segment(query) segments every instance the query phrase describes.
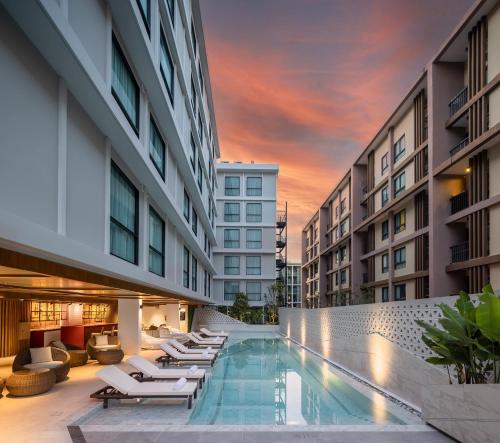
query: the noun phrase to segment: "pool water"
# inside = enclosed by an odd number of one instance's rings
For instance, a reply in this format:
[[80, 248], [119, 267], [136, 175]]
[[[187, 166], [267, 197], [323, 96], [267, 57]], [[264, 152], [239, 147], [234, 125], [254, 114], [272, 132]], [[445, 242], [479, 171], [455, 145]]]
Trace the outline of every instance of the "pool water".
[[389, 412], [386, 407], [387, 400], [378, 395], [368, 397], [351, 386], [334, 373], [331, 365], [289, 341], [279, 338], [266, 339], [252, 338], [232, 344], [222, 351], [215, 365], [211, 376], [203, 388], [190, 418], [189, 424], [202, 425], [212, 424], [225, 425], [319, 425], [406, 424]]

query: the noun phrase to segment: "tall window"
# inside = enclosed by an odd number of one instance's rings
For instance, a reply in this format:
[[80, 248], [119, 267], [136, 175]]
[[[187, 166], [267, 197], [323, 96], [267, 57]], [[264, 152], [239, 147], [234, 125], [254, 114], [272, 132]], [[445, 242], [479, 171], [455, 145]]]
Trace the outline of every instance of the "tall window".
[[388, 168], [388, 153], [386, 153], [382, 156], [381, 161], [381, 175], [384, 175]]
[[381, 206], [384, 207], [387, 203], [389, 199], [388, 191], [388, 187], [386, 185], [381, 191]]
[[246, 274], [249, 275], [261, 275], [261, 257], [259, 256], [247, 256], [246, 259]]
[[193, 207], [192, 210], [192, 230], [195, 236], [197, 236], [198, 228], [198, 217], [196, 212]]
[[208, 274], [207, 270], [204, 270], [204, 287], [203, 294], [206, 298], [208, 295]]
[[340, 282], [341, 284], [345, 284], [347, 281], [347, 272], [344, 268], [340, 273]]
[[224, 205], [224, 221], [227, 222], [239, 222], [240, 220], [240, 204], [238, 203], [227, 203], [227, 201]]
[[249, 249], [261, 249], [262, 247], [262, 230], [260, 229], [247, 229], [246, 234], [246, 247]]
[[239, 196], [240, 194], [240, 177], [236, 176], [226, 176], [225, 179], [225, 196]]
[[193, 112], [196, 118], [197, 97], [197, 95], [195, 83], [193, 76], [191, 76], [191, 101]]
[[405, 138], [405, 134], [399, 138], [394, 145], [394, 163], [396, 163], [405, 153], [406, 143]]
[[249, 222], [262, 222], [262, 204], [260, 203], [247, 203], [246, 210], [246, 221]]
[[394, 286], [394, 297], [396, 301], [401, 301], [406, 300], [406, 285], [404, 284], [400, 285], [398, 285]]
[[396, 234], [405, 230], [406, 226], [406, 211], [407, 210], [403, 209], [394, 215], [394, 233]]
[[388, 302], [389, 300], [389, 288], [387, 287], [382, 287], [382, 302]]
[[234, 301], [236, 295], [240, 290], [239, 286], [239, 282], [235, 281], [225, 281], [224, 284], [224, 300], [227, 301]]
[[247, 196], [262, 196], [262, 178], [260, 177], [248, 177], [247, 180], [247, 187], [246, 192]]
[[167, 0], [167, 4], [169, 12], [169, 13], [172, 23], [173, 26], [174, 24], [175, 4], [175, 0]]
[[185, 288], [189, 288], [190, 272], [190, 254], [189, 250], [185, 247], [184, 246], [183, 263], [183, 285]]
[[149, 154], [152, 161], [155, 167], [158, 171], [163, 179], [165, 179], [165, 145], [161, 136], [152, 118], [150, 120], [150, 145]]
[[195, 172], [196, 158], [196, 145], [193, 137], [191, 133], [190, 141], [191, 151], [190, 161], [194, 172]]
[[394, 263], [395, 269], [401, 269], [406, 267], [406, 247], [402, 247], [400, 248], [395, 250], [394, 253]]
[[389, 268], [389, 264], [388, 259], [389, 261], [389, 255], [387, 254], [383, 254], [382, 257], [382, 270], [381, 268], [382, 273], [387, 273]]
[[224, 256], [224, 274], [227, 275], [239, 275], [240, 273], [240, 257], [238, 256]]
[[246, 294], [248, 298], [249, 301], [260, 301], [262, 296], [261, 282], [247, 282], [246, 285]]
[[401, 174], [397, 176], [394, 180], [394, 194], [395, 198], [397, 196], [405, 190], [405, 172], [402, 172]]
[[[204, 93], [204, 80], [202, 70], [201, 63], [198, 63], [198, 72], [200, 83], [201, 94], [203, 95]], [[211, 127], [209, 132], [210, 136], [210, 141], [212, 140], [211, 133]]]
[[240, 230], [238, 229], [224, 229], [224, 248], [239, 248], [240, 246]]
[[137, 264], [138, 232], [138, 203], [139, 199], [137, 190], [123, 173], [119, 169], [113, 162], [111, 168], [111, 203], [110, 226], [110, 253], [132, 263]]
[[150, 34], [151, 12], [150, 0], [137, 0], [137, 5], [138, 3], [140, 13], [147, 31], [148, 35]]
[[174, 77], [174, 66], [170, 52], [163, 30], [161, 30], [160, 35], [160, 71], [168, 93], [171, 102], [173, 106]]
[[197, 259], [192, 254], [192, 282], [191, 289], [196, 292], [198, 289], [198, 266]]
[[199, 189], [201, 194], [203, 193], [203, 174], [202, 165], [199, 159], [198, 161], [198, 174], [197, 181]]
[[139, 134], [139, 88], [137, 83], [114, 34], [112, 35], [112, 93], [127, 119], [136, 133]]
[[197, 48], [197, 41], [195, 29], [194, 24], [195, 23], [191, 22], [191, 36], [193, 48], [194, 54], [196, 58]]
[[149, 271], [158, 275], [164, 276], [164, 249], [165, 227], [164, 222], [158, 214], [150, 206], [149, 211]]
[[198, 111], [198, 132], [200, 140], [200, 145], [203, 146], [203, 121], [201, 111], [201, 105]]
[[188, 194], [186, 190], [184, 190], [184, 203], [183, 214], [185, 218], [188, 223], [190, 222], [190, 199]]
[[387, 220], [383, 221], [381, 226], [382, 230], [382, 241], [387, 239], [389, 236], [389, 221]]

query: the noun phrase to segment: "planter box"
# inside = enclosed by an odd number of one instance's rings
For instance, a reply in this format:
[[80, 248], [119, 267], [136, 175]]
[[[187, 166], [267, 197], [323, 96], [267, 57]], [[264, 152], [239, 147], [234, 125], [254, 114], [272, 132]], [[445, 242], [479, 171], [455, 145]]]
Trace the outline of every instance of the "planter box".
[[426, 422], [462, 442], [471, 443], [491, 443], [500, 441], [500, 384], [470, 385], [457, 385], [429, 385], [422, 388], [422, 410], [423, 418]]

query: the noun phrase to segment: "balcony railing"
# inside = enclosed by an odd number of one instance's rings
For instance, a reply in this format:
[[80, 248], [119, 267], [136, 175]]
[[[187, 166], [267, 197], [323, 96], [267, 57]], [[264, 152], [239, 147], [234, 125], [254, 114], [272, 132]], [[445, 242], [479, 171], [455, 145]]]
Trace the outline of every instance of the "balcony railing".
[[450, 198], [451, 212], [451, 214], [454, 214], [467, 208], [468, 206], [468, 195], [467, 190], [463, 192]]
[[454, 115], [459, 109], [467, 103], [468, 93], [468, 89], [466, 85], [449, 103], [449, 113], [450, 117]]
[[281, 235], [277, 235], [276, 238], [276, 247], [279, 249], [281, 249], [285, 247], [286, 245], [286, 237], [285, 237]]
[[282, 211], [284, 212], [279, 212], [277, 213], [276, 222], [277, 227], [282, 229], [283, 228], [286, 226], [287, 222], [287, 216], [286, 212]]
[[450, 150], [450, 154], [451, 156], [457, 153], [466, 147], [469, 143], [469, 137], [467, 136], [451, 149]]
[[465, 242], [460, 244], [452, 246], [451, 249], [451, 262], [454, 263], [466, 261], [469, 259], [469, 246], [468, 242]]

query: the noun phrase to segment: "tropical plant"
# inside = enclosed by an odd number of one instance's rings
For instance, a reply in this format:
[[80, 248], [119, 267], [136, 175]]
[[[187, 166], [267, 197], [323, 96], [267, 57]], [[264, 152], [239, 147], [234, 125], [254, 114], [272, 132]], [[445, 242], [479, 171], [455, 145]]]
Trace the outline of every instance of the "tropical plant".
[[285, 287], [284, 283], [280, 281], [276, 281], [276, 282], [269, 286], [267, 293], [265, 296], [265, 308], [268, 319], [271, 324], [276, 324], [278, 320], [279, 312], [279, 307], [283, 305], [285, 292]]
[[241, 321], [245, 321], [246, 314], [249, 308], [248, 298], [246, 294], [242, 293], [238, 293], [235, 295], [235, 299], [231, 308], [231, 316]]
[[450, 367], [454, 368], [458, 383], [500, 383], [500, 377], [499, 363], [500, 359], [500, 299], [494, 292], [489, 283], [478, 298], [477, 307], [471, 300], [470, 296], [462, 290], [453, 308], [445, 304], [439, 304], [443, 316], [438, 321], [442, 329], [436, 327], [421, 320], [416, 320], [417, 324], [424, 329], [421, 340], [433, 351], [434, 355], [425, 360], [430, 363], [436, 365], [442, 365], [447, 368], [450, 382], [451, 383]]

